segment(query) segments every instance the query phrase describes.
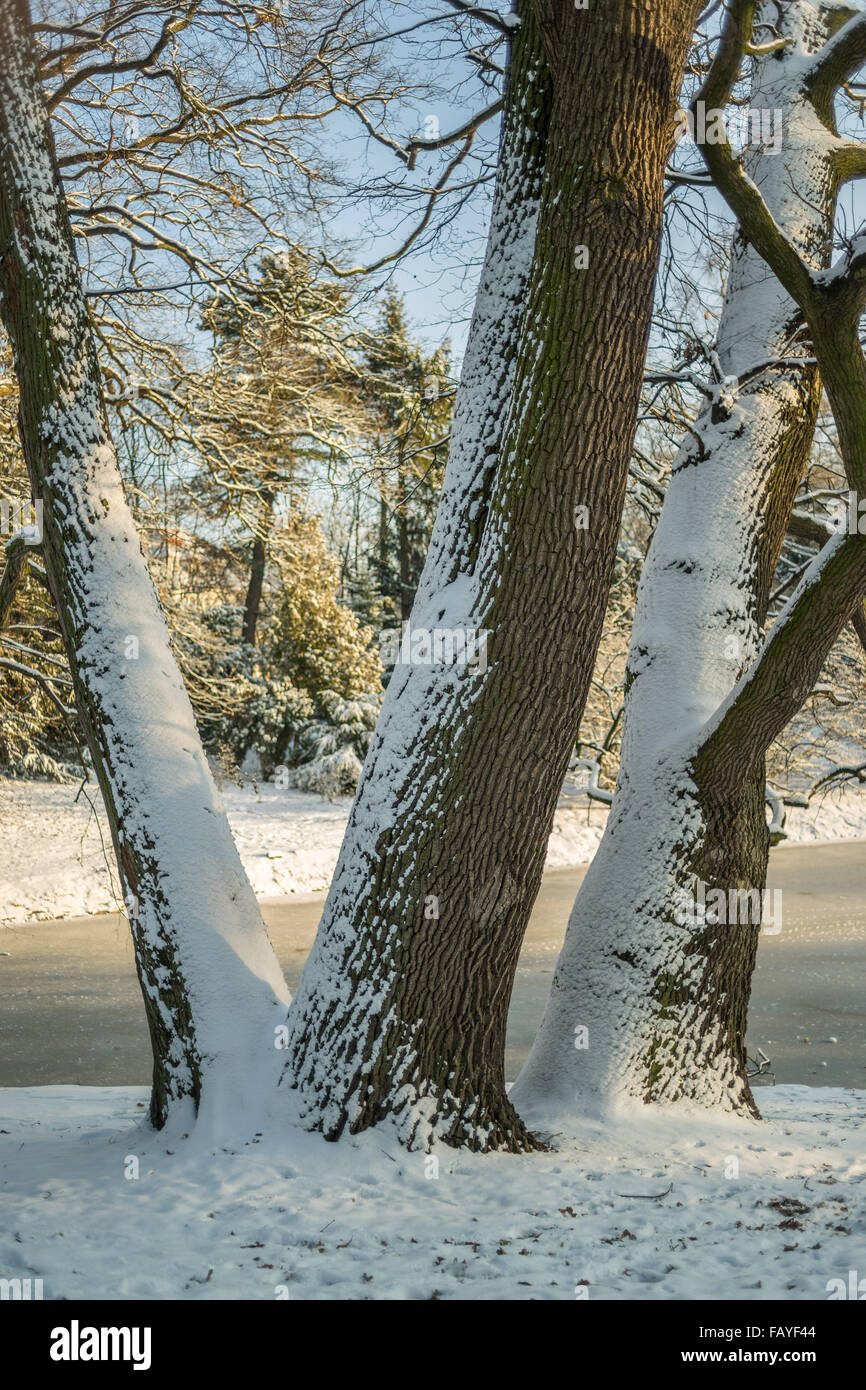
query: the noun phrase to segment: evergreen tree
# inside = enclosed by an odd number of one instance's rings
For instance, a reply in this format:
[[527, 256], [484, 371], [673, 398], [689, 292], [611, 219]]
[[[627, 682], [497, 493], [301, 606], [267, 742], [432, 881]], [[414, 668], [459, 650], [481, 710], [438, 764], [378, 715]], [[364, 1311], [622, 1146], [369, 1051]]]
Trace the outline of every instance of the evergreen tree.
[[454, 393], [448, 344], [428, 354], [412, 339], [402, 297], [389, 286], [375, 330], [365, 352], [365, 366], [370, 375], [365, 386], [377, 426], [376, 445], [379, 510], [375, 566], [385, 613], [400, 621], [407, 619], [424, 563], [443, 481]]
[[362, 430], [364, 406], [351, 353], [354, 342], [349, 296], [343, 285], [321, 274], [302, 250], [265, 256], [257, 285], [240, 296], [214, 297], [205, 308], [202, 323], [213, 335], [213, 366], [194, 401], [198, 420], [196, 438], [205, 470], [195, 478], [195, 490], [203, 489], [209, 512], [239, 526], [248, 538], [245, 546], [247, 573], [242, 640], [255, 644], [265, 587], [268, 551], [279, 504], [303, 501], [311, 469], [328, 474], [339, 457], [347, 453]]

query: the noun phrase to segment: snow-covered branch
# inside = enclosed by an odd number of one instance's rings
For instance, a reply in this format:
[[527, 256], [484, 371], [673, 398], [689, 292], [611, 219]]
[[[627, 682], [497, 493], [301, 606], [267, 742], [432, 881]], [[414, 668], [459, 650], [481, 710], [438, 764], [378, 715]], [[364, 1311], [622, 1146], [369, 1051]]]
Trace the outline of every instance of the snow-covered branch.
[[836, 89], [859, 69], [866, 59], [866, 11], [852, 16], [814, 58], [806, 79], [809, 90], [816, 101], [829, 107]]
[[64, 705], [52, 687], [52, 682], [68, 687], [72, 687], [72, 682], [60, 677], [48, 676], [34, 667], [0, 656], [0, 668], [7, 669], [24, 676], [37, 682], [51, 701], [66, 719], [75, 715], [74, 709]]
[[511, 36], [520, 23], [519, 17], [513, 13], [503, 16], [491, 10], [471, 4], [468, 0], [445, 0], [448, 5], [462, 13], [470, 16], [483, 22], [506, 36]]
[[[789, 294], [806, 310], [813, 300], [812, 270], [776, 222], [759, 189], [747, 172], [742, 161], [735, 157], [726, 136], [714, 145], [704, 141], [700, 147], [705, 161], [717, 185], [741, 224], [744, 234], [774, 271]], [[756, 0], [731, 0], [717, 51], [702, 88], [692, 107], [693, 116], [700, 101], [705, 109], [722, 110], [727, 105], [751, 36]]]
[[578, 788], [591, 800], [595, 800], [610, 805], [613, 801], [613, 793], [605, 790], [599, 786], [600, 764], [597, 760], [578, 758], [571, 762], [569, 770], [574, 771], [584, 769], [590, 773], [589, 780]]
[[722, 784], [740, 779], [744, 768], [761, 756], [813, 691], [825, 661], [842, 627], [853, 615], [866, 591], [866, 537], [838, 532], [818, 554], [774, 626], [756, 660], [711, 721], [701, 740], [695, 762], [708, 784]]

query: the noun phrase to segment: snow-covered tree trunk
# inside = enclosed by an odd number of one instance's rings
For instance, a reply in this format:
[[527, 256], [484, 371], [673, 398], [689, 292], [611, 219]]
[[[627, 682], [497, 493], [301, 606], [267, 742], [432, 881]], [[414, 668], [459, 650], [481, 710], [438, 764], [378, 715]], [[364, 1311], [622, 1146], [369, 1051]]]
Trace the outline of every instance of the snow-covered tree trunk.
[[[540, 880], [555, 805], [583, 709], [604, 615], [634, 430], [658, 253], [664, 170], [673, 135], [673, 112], [697, 6], [687, 2], [647, 6], [629, 1], [584, 9], [545, 2], [524, 5], [513, 43], [500, 171], [488, 249], [459, 396], [444, 494], [410, 622], [418, 641], [394, 674], [363, 775], [317, 941], [290, 1015], [289, 1081], [299, 1090], [305, 1121], [333, 1138], [394, 1115], [408, 1144], [436, 1137], [481, 1148], [532, 1144], [503, 1090], [505, 1023], [518, 952]], [[489, 633], [469, 663], [429, 662], [424, 633]]]
[[[751, 749], [707, 745], [696, 759], [702, 733], [759, 652], [772, 577], [809, 451], [820, 393], [815, 367], [793, 365], [811, 352], [801, 310], [742, 234], [737, 235], [717, 343], [721, 375], [679, 451], [640, 585], [628, 665], [621, 767], [607, 829], [576, 900], [539, 1035], [512, 1095], [518, 1107], [536, 1118], [562, 1109], [602, 1109], [625, 1100], [690, 1102], [754, 1112], [745, 1071], [746, 1016], [760, 924], [759, 896], [765, 884], [769, 839], [764, 806], [764, 753], [769, 739]], [[759, 7], [756, 44], [773, 35], [789, 42], [756, 63], [750, 108], [783, 114], [781, 149], [753, 147], [746, 165], [775, 221], [812, 268], [829, 264], [836, 193], [851, 152], [832, 127], [832, 106], [817, 100], [805, 81], [809, 62], [851, 13], [847, 7], [793, 0]], [[806, 676], [799, 703], [811, 687]]]
[[201, 1121], [218, 1130], [223, 1119], [235, 1129], [245, 1109], [277, 1074], [273, 1028], [282, 1022], [288, 995], [202, 751], [193, 714], [174, 659], [167, 629], [131, 519], [107, 422], [93, 337], [22, 0], [3, 0], [0, 9], [0, 308], [13, 347], [20, 394], [20, 431], [34, 498], [43, 501], [43, 555], [73, 674], [76, 698], [108, 815], [130, 921], [154, 1055], [152, 1121], [161, 1126], [175, 1106], [181, 1123], [198, 1107]]

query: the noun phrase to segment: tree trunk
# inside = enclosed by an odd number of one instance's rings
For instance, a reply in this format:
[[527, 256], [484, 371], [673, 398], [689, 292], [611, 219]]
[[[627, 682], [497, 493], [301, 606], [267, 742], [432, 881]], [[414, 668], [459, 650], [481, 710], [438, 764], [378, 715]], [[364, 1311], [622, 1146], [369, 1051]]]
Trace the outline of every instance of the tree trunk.
[[[718, 384], [679, 450], [640, 586], [626, 678], [627, 692], [620, 773], [606, 832], [576, 900], [539, 1035], [512, 1094], [516, 1104], [537, 1119], [565, 1108], [600, 1110], [626, 1099], [692, 1102], [757, 1113], [746, 1077], [745, 1033], [751, 981], [760, 928], [756, 902], [730, 894], [764, 889], [769, 841], [764, 805], [764, 755], [745, 764], [731, 751], [733, 777], [720, 781], [694, 754], [695, 740], [755, 657], [761, 642], [771, 583], [797, 489], [807, 463], [821, 391], [816, 368], [765, 364], [810, 355], [801, 311], [741, 233], [736, 239], [717, 346], [723, 374], [741, 383]], [[770, 15], [792, 46], [757, 63], [750, 106], [784, 112], [783, 153], [753, 151], [746, 163], [776, 221], [815, 268], [828, 265], [840, 161], [831, 133], [802, 86], [803, 59], [819, 51], [844, 17], [806, 0], [795, 0]], [[725, 894], [725, 921], [684, 909], [703, 893], [713, 909], [719, 908]]]
[[409, 521], [407, 507], [407, 493], [406, 478], [401, 461], [398, 467], [398, 494], [396, 504], [398, 535], [399, 597], [401, 621], [405, 622], [410, 618], [412, 603], [411, 562], [409, 538]]
[[190, 707], [170, 646], [169, 635], [130, 516], [106, 416], [94, 343], [22, 0], [5, 0], [0, 6], [0, 282], [3, 318], [12, 343], [20, 392], [20, 431], [34, 497], [43, 501], [43, 555], [66, 646], [80, 712], [106, 808], [130, 917], [137, 965], [154, 1053], [152, 1120], [160, 1126], [175, 1107], [181, 1124], [190, 1120], [190, 1102], [216, 1130], [224, 1116], [235, 1127], [256, 1098], [255, 1073], [270, 1076], [276, 1057], [273, 1028], [283, 1017], [286, 989], [203, 754]]
[[25, 540], [17, 537], [5, 545], [5, 562], [0, 579], [0, 632], [6, 627], [10, 619], [17, 595], [25, 574], [30, 546]]
[[657, 261], [665, 162], [673, 136], [672, 115], [697, 5], [684, 2], [649, 6], [623, 1], [582, 11], [547, 2], [523, 7], [509, 74], [503, 147], [489, 244], [458, 401], [444, 495], [410, 621], [416, 632], [490, 631], [485, 660], [434, 664], [419, 657], [397, 665], [363, 775], [319, 934], [290, 1017], [290, 1072], [308, 1122], [331, 1139], [395, 1115], [403, 1140], [520, 1149], [533, 1143], [504, 1094], [504, 1046], [507, 1009], [520, 945], [540, 879], [556, 801], [576, 735], [603, 622], [633, 436]]
[[384, 591], [387, 582], [388, 568], [388, 506], [384, 491], [384, 483], [380, 483], [378, 543], [378, 562], [379, 584], [380, 591]]
[[270, 528], [273, 500], [270, 493], [263, 494], [258, 528], [254, 536], [253, 541], [249, 580], [245, 599], [242, 632], [242, 641], [251, 646], [255, 645], [257, 629], [260, 612], [267, 556], [267, 538]]

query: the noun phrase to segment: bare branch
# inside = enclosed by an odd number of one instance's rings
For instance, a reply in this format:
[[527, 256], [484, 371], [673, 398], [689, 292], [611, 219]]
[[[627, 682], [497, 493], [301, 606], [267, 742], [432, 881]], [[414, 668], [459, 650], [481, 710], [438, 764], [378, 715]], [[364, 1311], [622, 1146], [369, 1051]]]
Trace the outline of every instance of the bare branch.
[[520, 21], [518, 15], [510, 14], [506, 19], [495, 12], [473, 5], [467, 0], [444, 0], [455, 9], [482, 21], [506, 36], [510, 36], [519, 25]]
[[[808, 313], [814, 302], [812, 270], [779, 227], [759, 190], [746, 171], [742, 162], [735, 158], [726, 138], [717, 144], [701, 143], [701, 152], [716, 184], [740, 222], [744, 234], [770, 266], [793, 299]], [[696, 114], [699, 101], [705, 103], [706, 108], [723, 109], [729, 100], [752, 29], [756, 0], [731, 0], [717, 51], [700, 93], [691, 109]]]
[[411, 171], [415, 167], [417, 152], [421, 150], [433, 150], [442, 148], [475, 132], [481, 124], [494, 117], [502, 111], [505, 101], [500, 97], [481, 112], [471, 118], [449, 133], [434, 140], [413, 139], [408, 142], [409, 159], [408, 167]]
[[862, 536], [837, 532], [815, 559], [772, 630], [756, 660], [712, 720], [701, 740], [695, 763], [710, 785], [741, 779], [745, 766], [761, 756], [813, 691], [828, 653], [845, 623], [851, 619], [866, 592], [866, 545]]

